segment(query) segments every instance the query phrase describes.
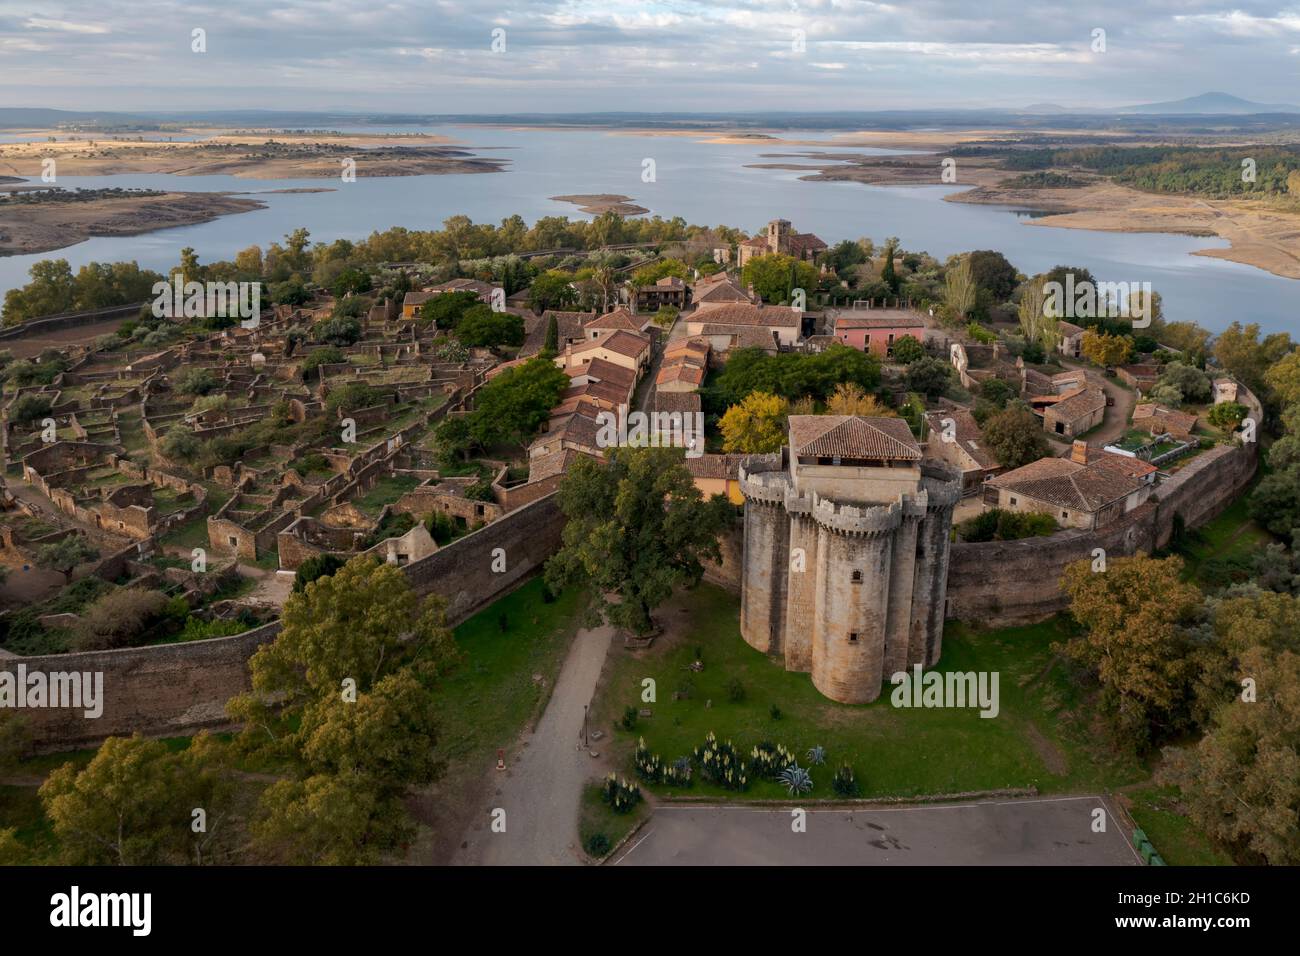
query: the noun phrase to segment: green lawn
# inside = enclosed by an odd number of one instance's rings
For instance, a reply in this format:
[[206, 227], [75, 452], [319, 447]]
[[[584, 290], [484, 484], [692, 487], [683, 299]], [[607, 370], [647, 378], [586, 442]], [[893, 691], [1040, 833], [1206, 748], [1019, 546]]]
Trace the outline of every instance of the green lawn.
[[200, 516], [173, 529], [160, 539], [161, 547], [180, 547], [188, 550], [197, 547], [207, 547], [209, 543], [207, 516]]
[[354, 504], [364, 512], [377, 516], [384, 506], [395, 502], [405, 494], [420, 484], [421, 479], [407, 474], [381, 478], [369, 491], [354, 500]]
[[1205, 866], [1233, 866], [1233, 860], [1225, 853], [1218, 849], [1183, 816], [1179, 814], [1177, 806], [1178, 789], [1153, 786], [1133, 791], [1128, 794], [1132, 802], [1130, 811], [1138, 826], [1144, 830], [1155, 849], [1168, 865]]
[[[448, 761], [448, 776], [463, 770], [480, 776], [498, 748], [510, 747], [548, 696], [576, 627], [583, 599], [577, 591], [566, 591], [550, 604], [544, 602], [542, 580], [537, 577], [470, 618], [454, 629], [457, 643], [464, 656], [459, 665], [440, 683], [434, 704], [441, 730], [440, 750]], [[506, 630], [501, 630], [501, 616], [505, 616]], [[533, 674], [543, 675], [540, 683], [533, 680]]]
[[[812, 768], [813, 797], [833, 797], [830, 782], [835, 769], [846, 761], [854, 767], [864, 797], [884, 797], [1035, 786], [1045, 792], [1076, 792], [1111, 788], [1144, 780], [1149, 772], [1136, 761], [1107, 751], [1103, 734], [1091, 726], [1092, 714], [1050, 651], [1050, 644], [1067, 636], [1063, 624], [1055, 620], [1032, 626], [981, 633], [956, 623], [946, 628], [940, 670], [999, 672], [1000, 715], [981, 719], [976, 709], [896, 709], [890, 702], [891, 687], [872, 705], [848, 706], [828, 701], [813, 686], [808, 675], [785, 671], [780, 664], [747, 646], [738, 634], [738, 600], [720, 589], [705, 585], [684, 596], [680, 607], [666, 606], [659, 613], [670, 629], [681, 629], [643, 652], [614, 648], [593, 709], [595, 725], [614, 732], [607, 749], [630, 776], [636, 738], [643, 735], [650, 750], [669, 762], [692, 751], [713, 730], [721, 741], [730, 737], [744, 754], [765, 739], [786, 746], [807, 767], [806, 751], [816, 745], [826, 749], [826, 765]], [[786, 795], [776, 782], [759, 781], [741, 796], [748, 798], [777, 798]], [[628, 706], [653, 710], [630, 731], [617, 726]], [[727, 791], [697, 779], [694, 794], [725, 796]], [[656, 681], [656, 703], [642, 703], [643, 679]], [[744, 701], [731, 701], [728, 686], [734, 677], [744, 686]], [[698, 649], [705, 667], [699, 674], [687, 670]], [[770, 716], [773, 704], [782, 711], [780, 720]], [[677, 691], [689, 692], [688, 699], [674, 700]]]
[[1234, 578], [1246, 579], [1250, 562], [1255, 553], [1274, 540], [1273, 536], [1249, 516], [1247, 501], [1248, 493], [1238, 498], [1216, 518], [1196, 529], [1188, 531], [1186, 542], [1179, 552], [1184, 557], [1186, 578], [1206, 587], [1222, 587], [1233, 583]]
[[[582, 848], [594, 858], [601, 859], [606, 855], [650, 812], [644, 800], [630, 812], [625, 814], [616, 813], [601, 799], [602, 782], [596, 779], [584, 788], [579, 814], [579, 836]], [[592, 851], [590, 840], [598, 834], [603, 834], [608, 842], [608, 848], [605, 855]]]

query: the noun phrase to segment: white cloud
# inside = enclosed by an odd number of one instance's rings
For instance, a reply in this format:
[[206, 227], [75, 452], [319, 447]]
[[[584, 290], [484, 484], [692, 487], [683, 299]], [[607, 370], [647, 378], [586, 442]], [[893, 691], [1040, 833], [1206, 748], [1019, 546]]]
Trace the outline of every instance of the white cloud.
[[1249, 38], [1268, 37], [1300, 32], [1300, 11], [1282, 11], [1273, 16], [1257, 16], [1238, 9], [1218, 13], [1187, 15], [1178, 15], [1173, 18], [1180, 23], [1207, 25], [1218, 32], [1237, 37]]
[[926, 41], [826, 41], [826, 45], [832, 45], [840, 49], [877, 53], [887, 53], [977, 62], [1009, 62], [1032, 63], [1065, 62], [1087, 62], [1092, 59], [1090, 52], [1082, 43], [1075, 49], [1047, 43], [963, 43]]
[[69, 21], [30, 17], [23, 23], [27, 28], [81, 34], [106, 34], [111, 32], [109, 27], [95, 24], [80, 23]]

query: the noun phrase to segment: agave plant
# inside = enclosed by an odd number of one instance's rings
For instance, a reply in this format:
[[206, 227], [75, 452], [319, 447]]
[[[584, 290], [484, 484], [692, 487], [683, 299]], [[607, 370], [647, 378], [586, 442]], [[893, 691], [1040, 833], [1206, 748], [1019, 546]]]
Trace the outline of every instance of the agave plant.
[[851, 765], [843, 764], [837, 772], [832, 782], [832, 786], [836, 794], [841, 797], [848, 798], [858, 797], [860, 788]]
[[820, 746], [814, 746], [807, 751], [806, 755], [811, 764], [819, 766], [825, 764], [826, 753], [824, 748]]
[[800, 767], [796, 764], [792, 764], [781, 773], [779, 780], [787, 789], [791, 797], [807, 793], [813, 789], [813, 783], [808, 770]]

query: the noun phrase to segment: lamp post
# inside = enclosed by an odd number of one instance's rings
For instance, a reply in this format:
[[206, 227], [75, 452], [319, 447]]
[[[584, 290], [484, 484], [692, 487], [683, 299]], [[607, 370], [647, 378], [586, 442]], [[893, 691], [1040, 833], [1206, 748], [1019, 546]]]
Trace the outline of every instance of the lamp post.
[[583, 732], [583, 744], [584, 748], [589, 746], [588, 745], [587, 721], [589, 705], [584, 705]]

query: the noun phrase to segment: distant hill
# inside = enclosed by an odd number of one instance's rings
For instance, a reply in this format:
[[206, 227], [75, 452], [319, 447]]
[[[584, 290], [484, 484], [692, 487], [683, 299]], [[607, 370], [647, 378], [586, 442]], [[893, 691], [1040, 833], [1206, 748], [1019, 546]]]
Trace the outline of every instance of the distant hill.
[[154, 122], [140, 115], [103, 111], [76, 111], [40, 108], [0, 108], [0, 128], [45, 128], [71, 124], [112, 126], [146, 124]]
[[1064, 107], [1059, 103], [1032, 103], [1014, 112], [1037, 114], [1037, 116], [1077, 116], [1081, 114], [1106, 112], [1094, 107]]
[[1210, 92], [1179, 100], [1134, 105], [1117, 109], [1112, 112], [1128, 113], [1177, 115], [1198, 114], [1236, 115], [1270, 113], [1300, 113], [1300, 106], [1285, 104], [1268, 104], [1253, 102], [1224, 92]]

